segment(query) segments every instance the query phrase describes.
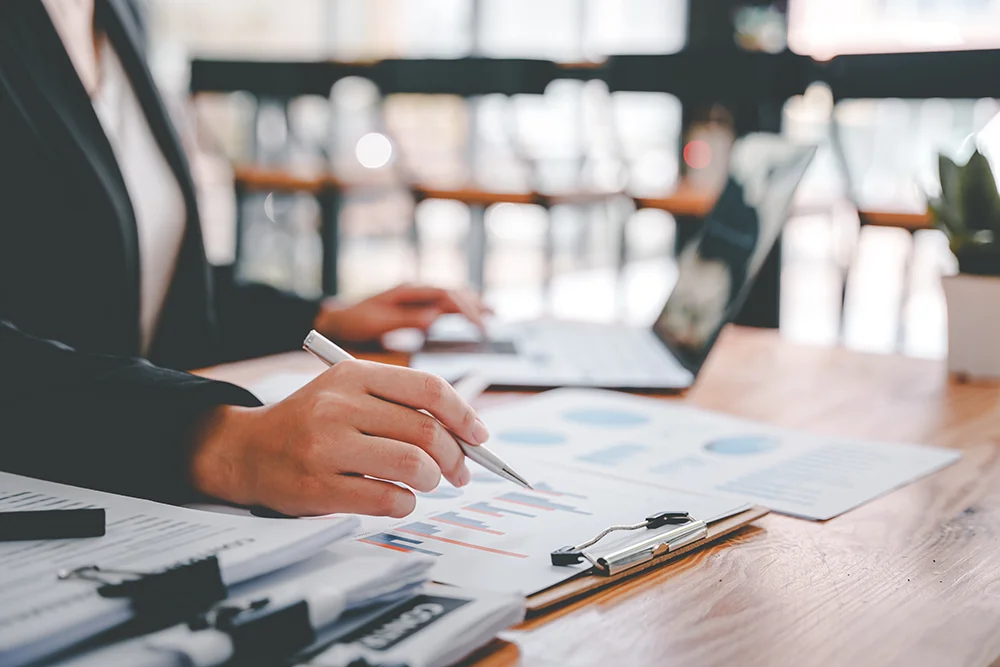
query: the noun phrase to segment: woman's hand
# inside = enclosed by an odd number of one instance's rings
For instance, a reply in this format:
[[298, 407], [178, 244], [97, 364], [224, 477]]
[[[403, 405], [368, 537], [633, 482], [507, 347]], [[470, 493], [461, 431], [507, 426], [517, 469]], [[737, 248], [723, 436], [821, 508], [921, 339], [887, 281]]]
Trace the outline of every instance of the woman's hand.
[[[198, 491], [236, 504], [264, 506], [291, 515], [319, 515], [337, 512], [403, 517], [413, 511], [416, 498], [410, 490], [391, 482], [400, 482], [419, 491], [432, 491], [443, 476], [456, 486], [466, 485], [471, 477], [462, 452], [449, 430], [471, 444], [482, 444], [489, 434], [470, 406], [440, 377], [406, 368], [353, 360], [339, 363], [281, 403], [259, 408], [220, 407], [207, 416], [198, 429], [191, 459], [191, 478]], [[425, 408], [433, 418], [416, 410]]]
[[484, 316], [491, 312], [476, 295], [464, 290], [447, 290], [439, 288], [407, 285], [402, 285], [350, 306], [325, 305], [316, 319], [314, 329], [338, 341], [359, 343], [372, 341], [391, 331], [404, 328], [416, 328], [426, 331], [442, 314], [460, 313], [485, 332]]

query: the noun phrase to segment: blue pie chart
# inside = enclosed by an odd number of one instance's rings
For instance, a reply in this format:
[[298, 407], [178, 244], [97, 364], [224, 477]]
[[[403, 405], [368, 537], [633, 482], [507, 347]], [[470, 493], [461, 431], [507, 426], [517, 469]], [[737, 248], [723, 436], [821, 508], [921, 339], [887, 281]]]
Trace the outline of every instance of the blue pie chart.
[[538, 430], [507, 430], [499, 433], [496, 437], [501, 440], [508, 443], [517, 445], [538, 446], [548, 446], [561, 444], [566, 441], [565, 436], [557, 432]]
[[578, 409], [567, 412], [563, 415], [567, 420], [584, 425], [612, 428], [621, 428], [637, 426], [648, 422], [650, 418], [640, 413], [624, 410], [598, 408], [596, 409]]
[[714, 440], [704, 445], [705, 449], [716, 454], [738, 456], [760, 454], [777, 448], [781, 445], [777, 439], [765, 436], [737, 436]]

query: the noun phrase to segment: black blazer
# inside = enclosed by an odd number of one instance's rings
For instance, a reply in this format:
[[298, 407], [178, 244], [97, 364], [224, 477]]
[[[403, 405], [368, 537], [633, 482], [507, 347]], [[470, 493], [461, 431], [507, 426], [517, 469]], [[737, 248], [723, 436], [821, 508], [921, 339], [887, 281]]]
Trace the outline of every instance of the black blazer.
[[139, 264], [136, 222], [127, 190], [108, 140], [50, 18], [40, 0], [1, 0], [0, 5], [0, 470], [162, 500], [188, 500], [183, 446], [196, 420], [210, 407], [221, 404], [256, 405], [256, 398], [241, 389], [179, 372], [224, 361], [297, 348], [315, 316], [319, 305], [260, 286], [236, 285], [231, 267], [212, 269], [205, 258], [193, 182], [183, 152], [141, 53], [139, 29], [124, 0], [97, 0], [96, 20], [108, 35], [132, 83], [154, 135], [181, 188], [187, 212], [187, 227], [172, 281], [147, 361], [139, 357]]

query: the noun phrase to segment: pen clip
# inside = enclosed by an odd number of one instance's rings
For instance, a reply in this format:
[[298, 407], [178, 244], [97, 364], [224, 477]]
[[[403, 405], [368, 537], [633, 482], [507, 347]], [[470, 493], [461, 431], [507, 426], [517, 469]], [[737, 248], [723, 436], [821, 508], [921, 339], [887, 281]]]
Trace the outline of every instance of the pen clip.
[[[590, 540], [575, 546], [565, 546], [550, 553], [552, 566], [565, 566], [577, 564], [586, 560], [591, 564], [595, 573], [606, 575], [614, 575], [684, 546], [705, 538], [707, 534], [707, 525], [703, 521], [693, 518], [686, 512], [662, 512], [648, 516], [644, 521], [635, 524], [617, 525], [609, 527]], [[677, 526], [670, 530], [658, 533], [632, 544], [627, 545], [602, 556], [596, 556], [585, 551], [613, 532], [657, 529], [666, 526]]]

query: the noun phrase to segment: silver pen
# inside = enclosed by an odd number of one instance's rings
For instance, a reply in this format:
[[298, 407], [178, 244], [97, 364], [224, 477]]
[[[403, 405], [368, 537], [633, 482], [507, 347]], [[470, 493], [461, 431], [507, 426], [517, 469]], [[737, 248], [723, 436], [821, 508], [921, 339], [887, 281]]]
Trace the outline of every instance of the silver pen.
[[[466, 456], [486, 469], [502, 478], [528, 489], [532, 488], [530, 484], [499, 457], [484, 445], [472, 445], [453, 435]], [[355, 358], [321, 334], [313, 330], [306, 337], [303, 343], [303, 348], [331, 367], [342, 361]], [[484, 391], [489, 384], [476, 376], [468, 376], [454, 386], [464, 400], [469, 401]]]

